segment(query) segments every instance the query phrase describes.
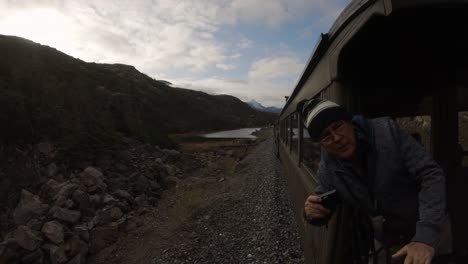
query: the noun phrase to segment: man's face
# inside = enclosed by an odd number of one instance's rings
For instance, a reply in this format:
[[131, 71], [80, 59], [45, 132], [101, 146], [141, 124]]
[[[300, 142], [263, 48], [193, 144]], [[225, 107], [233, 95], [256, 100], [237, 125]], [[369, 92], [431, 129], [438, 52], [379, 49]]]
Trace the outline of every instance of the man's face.
[[320, 142], [322, 147], [331, 155], [341, 159], [351, 159], [355, 153], [356, 147], [356, 142], [355, 138], [354, 131], [351, 121], [340, 120], [332, 123], [326, 128], [322, 132], [319, 137]]

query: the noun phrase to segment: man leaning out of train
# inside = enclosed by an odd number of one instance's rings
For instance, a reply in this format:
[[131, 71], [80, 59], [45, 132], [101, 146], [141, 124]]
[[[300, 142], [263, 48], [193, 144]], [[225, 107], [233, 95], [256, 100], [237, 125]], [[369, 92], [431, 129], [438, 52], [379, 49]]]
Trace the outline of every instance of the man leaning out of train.
[[353, 246], [360, 254], [353, 253], [354, 258], [360, 259], [360, 263], [393, 263], [398, 260], [402, 263], [427, 264], [434, 260], [434, 255], [446, 254], [450, 243], [441, 240], [451, 241], [446, 209], [445, 176], [441, 168], [415, 139], [405, 132], [389, 117], [369, 119], [359, 115], [354, 116], [336, 103], [322, 99], [312, 99], [300, 103], [297, 109], [302, 112], [303, 121], [312, 139], [319, 142], [322, 149], [317, 175], [320, 182], [315, 192], [306, 199], [304, 207], [304, 217], [311, 225], [323, 225], [328, 222], [336, 206], [335, 200], [349, 206], [353, 211], [352, 216], [354, 237]]

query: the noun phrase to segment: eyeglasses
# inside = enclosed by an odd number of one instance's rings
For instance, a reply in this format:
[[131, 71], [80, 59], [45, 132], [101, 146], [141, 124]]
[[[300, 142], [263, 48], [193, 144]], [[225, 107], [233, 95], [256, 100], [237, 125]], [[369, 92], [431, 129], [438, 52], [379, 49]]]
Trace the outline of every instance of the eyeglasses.
[[345, 130], [345, 121], [341, 120], [331, 124], [327, 129], [326, 127], [327, 132], [324, 137], [323, 136], [320, 140], [320, 143], [324, 145], [331, 145], [334, 141], [334, 139], [333, 134], [343, 136], [343, 134]]

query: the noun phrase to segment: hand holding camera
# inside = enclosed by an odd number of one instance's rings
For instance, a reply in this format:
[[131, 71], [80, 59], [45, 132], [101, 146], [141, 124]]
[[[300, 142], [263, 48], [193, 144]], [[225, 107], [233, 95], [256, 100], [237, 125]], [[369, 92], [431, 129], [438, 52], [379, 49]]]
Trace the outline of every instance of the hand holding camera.
[[330, 213], [336, 206], [336, 190], [334, 190], [318, 195], [310, 195], [306, 200], [304, 206], [304, 213], [308, 219], [322, 219], [327, 218]]
[[321, 202], [322, 206], [328, 209], [329, 210], [334, 210], [336, 207], [338, 202], [336, 189], [334, 189], [319, 195]]

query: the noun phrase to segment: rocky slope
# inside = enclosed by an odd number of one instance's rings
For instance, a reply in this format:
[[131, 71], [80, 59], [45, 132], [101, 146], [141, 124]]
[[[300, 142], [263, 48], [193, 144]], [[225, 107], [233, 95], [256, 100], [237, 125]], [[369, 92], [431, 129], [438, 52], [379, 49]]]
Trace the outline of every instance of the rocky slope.
[[34, 155], [39, 156], [43, 163], [37, 165], [37, 169], [43, 173], [43, 183], [37, 186], [21, 190], [20, 200], [16, 206], [2, 208], [0, 215], [0, 252], [0, 263], [87, 263], [87, 257], [115, 242], [122, 234], [130, 232], [142, 224], [142, 215], [157, 204], [163, 191], [177, 184], [180, 179], [188, 175], [196, 168], [201, 167], [202, 161], [194, 155], [182, 154], [174, 150], [162, 149], [146, 144], [133, 142], [114, 157], [103, 157], [93, 163], [83, 162], [77, 166], [63, 164], [48, 163], [53, 157], [55, 150], [51, 144], [44, 144], [38, 147]]

